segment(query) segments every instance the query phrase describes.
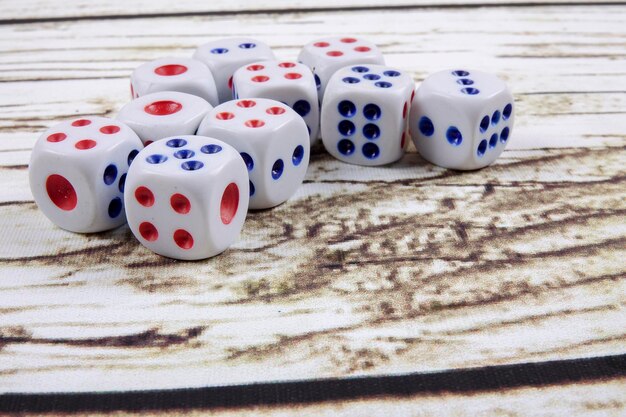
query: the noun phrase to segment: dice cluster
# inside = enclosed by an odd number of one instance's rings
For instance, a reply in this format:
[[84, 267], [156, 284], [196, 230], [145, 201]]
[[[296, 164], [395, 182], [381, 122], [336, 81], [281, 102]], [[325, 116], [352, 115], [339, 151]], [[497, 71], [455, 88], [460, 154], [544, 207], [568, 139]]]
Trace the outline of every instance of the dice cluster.
[[422, 157], [439, 166], [462, 170], [479, 169], [493, 162], [507, 145], [513, 125], [513, 97], [504, 83], [492, 74], [464, 69], [437, 72], [423, 81], [417, 90], [409, 73], [385, 65], [383, 56], [373, 43], [354, 37], [327, 37], [304, 45], [297, 62], [277, 60], [269, 46], [257, 40], [246, 38], [228, 38], [201, 45], [191, 58], [164, 57], [141, 65], [131, 75], [131, 101], [121, 108], [115, 120], [92, 116], [59, 124], [42, 133], [33, 150], [29, 168], [30, 184], [34, 199], [45, 215], [61, 228], [82, 234], [113, 229], [127, 221], [132, 232], [144, 246], [161, 255], [188, 260], [203, 259], [221, 253], [238, 238], [249, 209], [265, 209], [279, 205], [291, 197], [301, 185], [309, 164], [310, 148], [320, 137], [328, 153], [344, 162], [370, 166], [385, 165], [401, 159], [411, 138]]

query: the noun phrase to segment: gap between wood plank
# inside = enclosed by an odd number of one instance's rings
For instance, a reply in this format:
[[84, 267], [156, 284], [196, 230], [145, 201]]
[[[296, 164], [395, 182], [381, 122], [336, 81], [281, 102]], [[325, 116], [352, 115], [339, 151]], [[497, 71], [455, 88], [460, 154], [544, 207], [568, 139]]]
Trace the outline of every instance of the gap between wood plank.
[[20, 412], [69, 411], [158, 410], [227, 407], [279, 404], [299, 404], [381, 396], [406, 396], [418, 393], [440, 393], [444, 392], [465, 393], [533, 386], [540, 386], [604, 380], [626, 376], [626, 354], [608, 356], [484, 367], [480, 368], [447, 370], [438, 372], [380, 376], [306, 380], [170, 390], [137, 391], [93, 393], [0, 394], [0, 411]]
[[490, 3], [464, 4], [448, 4], [440, 5], [436, 4], [406, 5], [362, 6], [339, 7], [262, 9], [244, 10], [181, 12], [134, 14], [119, 14], [83, 16], [69, 16], [16, 19], [0, 19], [0, 25], [15, 25], [39, 23], [86, 21], [101, 20], [145, 19], [209, 16], [256, 15], [273, 14], [282, 15], [287, 14], [320, 13], [367, 11], [408, 10], [431, 9], [462, 9], [485, 8], [517, 8], [540, 7], [557, 7], [588, 6], [594, 7], [603, 6], [621, 6], [626, 5], [626, 1], [616, 2], [607, 1], [603, 2], [593, 2], [589, 1], [564, 3], [560, 2], [530, 2], [521, 3], [505, 2], [496, 4]]

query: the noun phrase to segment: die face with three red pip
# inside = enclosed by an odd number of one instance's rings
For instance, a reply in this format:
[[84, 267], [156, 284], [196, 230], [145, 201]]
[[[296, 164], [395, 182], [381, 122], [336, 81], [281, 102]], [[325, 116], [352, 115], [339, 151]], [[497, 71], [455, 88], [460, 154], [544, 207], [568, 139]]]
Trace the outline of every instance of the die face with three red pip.
[[214, 137], [232, 145], [241, 155], [247, 167], [250, 181], [250, 208], [257, 209], [270, 208], [282, 203], [292, 196], [301, 184], [306, 174], [310, 153], [310, 144], [308, 131], [302, 118], [288, 106], [275, 100], [257, 98], [234, 100], [222, 104], [213, 109], [205, 118], [199, 127], [198, 134]]
[[286, 104], [303, 118], [309, 131], [311, 145], [317, 140], [319, 124], [319, 108], [317, 90], [313, 75], [309, 68], [302, 64], [294, 62], [267, 60], [253, 63], [242, 67], [233, 74], [233, 98], [263, 98], [272, 99]]
[[218, 254], [226, 249], [238, 238], [247, 214], [249, 197], [247, 169], [238, 152], [228, 144], [211, 137], [182, 135], [163, 139], [146, 147], [137, 155], [128, 175], [124, 197], [129, 227], [138, 240], [149, 249], [158, 254], [176, 259], [189, 260], [204, 259]]
[[222, 103], [232, 99], [232, 77], [234, 72], [239, 68], [244, 65], [263, 60], [275, 60], [274, 54], [268, 45], [255, 39], [254, 38], [228, 38], [220, 39], [206, 43], [198, 47], [192, 58], [202, 61], [211, 71], [215, 79], [218, 93], [219, 102]]
[[118, 227], [125, 222], [123, 195], [129, 165], [143, 146], [137, 135], [126, 125], [115, 120], [95, 116], [61, 123], [50, 128], [39, 137], [32, 152], [29, 167], [29, 176], [31, 191], [38, 206], [51, 221], [60, 227], [73, 232], [86, 233], [98, 232]]
[[131, 93], [133, 99], [148, 94], [163, 91], [176, 91], [201, 97], [213, 106], [218, 104], [217, 90], [212, 73], [206, 65], [195, 59], [179, 57], [166, 57], [144, 63], [135, 69], [131, 75]]
[[213, 107], [205, 100], [195, 95], [172, 91], [163, 91], [145, 95], [132, 100], [120, 109], [117, 118], [133, 129], [145, 145], [169, 136], [177, 135], [194, 134], [203, 118]]
[[309, 67], [312, 71], [318, 88], [319, 101], [323, 101], [326, 87], [333, 74], [339, 69], [348, 65], [367, 64], [377, 64], [384, 65], [384, 57], [376, 45], [364, 39], [356, 37], [339, 37], [335, 36], [318, 39], [305, 45], [299, 54], [298, 61]]

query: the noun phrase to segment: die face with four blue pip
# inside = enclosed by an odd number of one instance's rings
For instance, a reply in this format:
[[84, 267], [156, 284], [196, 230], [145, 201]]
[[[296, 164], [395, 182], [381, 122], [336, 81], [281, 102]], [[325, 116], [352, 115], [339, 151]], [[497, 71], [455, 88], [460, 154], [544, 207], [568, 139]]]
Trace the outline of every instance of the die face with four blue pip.
[[333, 74], [339, 69], [348, 65], [365, 64], [377, 64], [384, 65], [384, 57], [376, 45], [364, 39], [356, 37], [348, 36], [340, 37], [336, 36], [323, 38], [313, 41], [304, 46], [298, 56], [298, 61], [308, 66], [314, 74], [315, 81], [318, 87], [318, 94], [321, 102], [322, 100], [328, 83]]
[[251, 38], [226, 38], [209, 42], [199, 46], [193, 55], [193, 58], [201, 61], [208, 66], [214, 77], [217, 87], [219, 103], [222, 103], [232, 99], [232, 76], [235, 71], [242, 66], [248, 64], [258, 61], [275, 59], [274, 54], [269, 46], [262, 42]]
[[247, 214], [249, 193], [247, 169], [238, 152], [227, 144], [214, 138], [188, 135], [165, 138], [146, 147], [137, 156], [128, 173], [124, 196], [129, 227], [138, 240], [149, 249], [158, 254], [176, 259], [191, 260], [203, 259], [219, 254], [237, 240]]
[[262, 61], [246, 65], [237, 70], [233, 76], [233, 98], [267, 98], [285, 103], [303, 118], [308, 128], [311, 145], [317, 140], [319, 127], [319, 111], [317, 90], [313, 75], [308, 67], [302, 64], [288, 61]]
[[88, 233], [103, 231], [117, 227], [125, 223], [123, 196], [127, 174], [130, 164], [143, 146], [137, 135], [126, 125], [116, 120], [92, 116], [76, 120], [63, 122], [50, 128], [39, 137], [33, 149], [29, 166], [29, 177], [31, 190], [35, 201], [43, 213], [54, 223], [62, 228], [73, 232]]
[[233, 146], [239, 152], [248, 169], [250, 184], [250, 209], [261, 209], [273, 207], [284, 202], [293, 195], [302, 183], [308, 167], [310, 152], [309, 134], [302, 118], [288, 106], [275, 100], [257, 98], [235, 100], [221, 104], [211, 111], [202, 122], [197, 134], [215, 137]]
[[425, 79], [417, 90], [413, 101], [410, 118], [410, 129], [413, 141], [421, 156], [432, 163], [447, 168], [462, 170], [472, 170], [481, 168], [490, 164], [502, 153], [508, 142], [512, 131], [514, 119], [514, 107], [513, 96], [504, 82], [494, 75], [477, 70], [457, 69], [438, 72]]
[[190, 58], [174, 57], [166, 57], [144, 63], [135, 69], [131, 75], [131, 91], [133, 99], [151, 93], [163, 91], [176, 91], [194, 95], [202, 98], [215, 107], [218, 103], [217, 91], [212, 73], [204, 63]]
[[399, 159], [404, 155], [406, 143], [408, 139], [407, 122], [414, 85], [412, 78], [408, 73], [384, 66], [359, 64], [346, 67], [336, 72], [329, 82], [323, 102], [321, 116], [321, 132], [324, 145], [328, 152], [336, 158], [349, 163], [372, 166], [388, 164]]

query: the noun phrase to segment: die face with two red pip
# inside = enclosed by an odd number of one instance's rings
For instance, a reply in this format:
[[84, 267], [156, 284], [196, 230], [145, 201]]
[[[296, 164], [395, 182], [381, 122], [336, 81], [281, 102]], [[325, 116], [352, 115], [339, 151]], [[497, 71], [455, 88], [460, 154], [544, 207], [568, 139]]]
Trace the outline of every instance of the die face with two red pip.
[[324, 145], [328, 152], [336, 158], [348, 163], [371, 166], [388, 164], [401, 158], [404, 154], [406, 145], [410, 139], [407, 130], [407, 123], [414, 86], [413, 78], [406, 72], [380, 65], [361, 64], [345, 67], [334, 74], [328, 84], [322, 107], [321, 120], [321, 132]]
[[133, 99], [148, 94], [163, 91], [176, 91], [201, 97], [213, 106], [218, 105], [218, 99], [216, 85], [212, 73], [206, 65], [196, 59], [177, 57], [166, 57], [145, 63], [136, 68], [131, 75], [131, 93]]
[[247, 169], [238, 152], [229, 145], [214, 138], [190, 135], [182, 135], [163, 139], [144, 148], [137, 156], [128, 173], [124, 196], [129, 227], [138, 240], [149, 249], [158, 254], [176, 259], [189, 260], [203, 259], [219, 254], [237, 240], [247, 214], [249, 195]]
[[133, 129], [145, 145], [169, 136], [178, 135], [193, 135], [204, 117], [213, 107], [205, 100], [195, 95], [172, 91], [162, 91], [141, 96], [129, 102], [120, 109], [117, 118]]
[[317, 90], [313, 74], [307, 66], [296, 62], [267, 60], [256, 62], [242, 67], [233, 74], [233, 98], [263, 98], [272, 99], [287, 104], [303, 118], [308, 128], [311, 145], [317, 140], [319, 125], [319, 110]]
[[107, 230], [120, 226], [125, 222], [123, 195], [127, 173], [130, 164], [143, 146], [137, 135], [126, 125], [115, 120], [94, 116], [58, 124], [49, 129], [40, 136], [32, 151], [29, 167], [30, 187], [36, 203], [43, 213], [54, 223], [64, 229], [74, 232], [89, 233]]
[[192, 57], [202, 62], [209, 68], [215, 79], [218, 93], [219, 102], [222, 103], [232, 99], [232, 77], [234, 72], [240, 67], [257, 61], [268, 60], [274, 60], [275, 56], [271, 49], [267, 44], [251, 38], [225, 38], [206, 43], [198, 47]]
[[355, 37], [326, 37], [311, 42], [304, 46], [298, 57], [298, 61], [309, 67], [313, 73], [318, 89], [318, 94], [321, 102], [323, 99], [326, 88], [329, 81], [333, 74], [338, 70], [348, 65], [367, 64], [377, 64], [384, 65], [384, 57], [376, 45], [364, 39]]
[[462, 170], [472, 170], [484, 167], [495, 161], [507, 145], [513, 128], [514, 116], [513, 97], [506, 84], [495, 75], [477, 70], [457, 69], [442, 71], [431, 75], [421, 83], [414, 96], [410, 119], [410, 128], [414, 144], [422, 157], [434, 164], [447, 168]]
[[288, 106], [275, 100], [256, 98], [233, 100], [216, 107], [208, 114], [199, 127], [198, 134], [215, 137], [233, 146], [239, 152], [247, 167], [250, 181], [250, 208], [257, 209], [270, 208], [282, 203], [294, 194], [303, 181], [308, 167], [310, 152], [310, 144], [308, 130], [302, 118]]

